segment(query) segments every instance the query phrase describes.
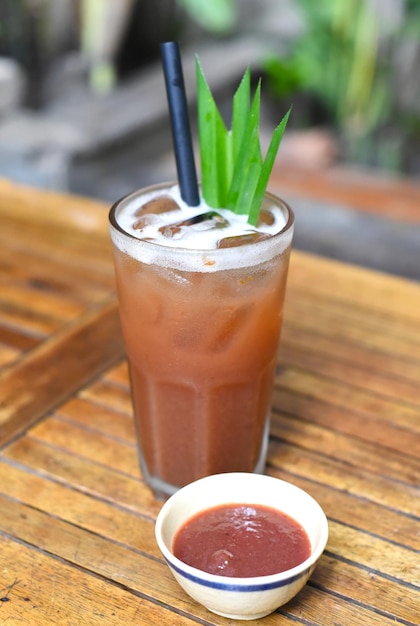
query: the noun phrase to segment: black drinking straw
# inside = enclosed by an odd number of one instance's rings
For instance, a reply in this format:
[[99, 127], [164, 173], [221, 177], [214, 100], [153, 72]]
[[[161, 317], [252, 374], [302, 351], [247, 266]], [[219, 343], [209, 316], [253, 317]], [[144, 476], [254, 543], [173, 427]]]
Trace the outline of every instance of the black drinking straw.
[[177, 42], [166, 42], [161, 44], [161, 51], [167, 96], [169, 108], [174, 149], [179, 183], [182, 199], [190, 206], [197, 206], [200, 202], [192, 143], [184, 81], [179, 46]]

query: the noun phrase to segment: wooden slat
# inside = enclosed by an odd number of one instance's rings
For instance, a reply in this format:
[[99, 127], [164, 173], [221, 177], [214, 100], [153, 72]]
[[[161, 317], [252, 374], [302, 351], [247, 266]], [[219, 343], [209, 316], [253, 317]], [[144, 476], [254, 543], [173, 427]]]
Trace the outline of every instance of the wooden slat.
[[[404, 428], [412, 432], [418, 432], [418, 409], [410, 403], [406, 403], [404, 399], [400, 400], [376, 393], [362, 387], [344, 383], [339, 385], [333, 377], [328, 377], [318, 373], [285, 364], [279, 371], [276, 381], [276, 387], [286, 387], [288, 390], [303, 396], [309, 397], [335, 407], [338, 411], [343, 411], [347, 414], [352, 412], [368, 418], [373, 417], [375, 421], [387, 422], [398, 427]], [[281, 410], [281, 400], [278, 405]]]
[[[94, 455], [86, 457], [82, 453], [76, 454], [71, 450], [36, 439], [28, 437], [13, 444], [7, 451], [7, 458], [15, 462], [20, 466], [33, 471], [42, 476], [47, 476], [54, 481], [61, 483], [106, 502], [116, 503], [120, 508], [139, 512], [145, 515], [153, 514], [140, 503], [145, 502], [150, 503], [151, 498], [148, 489], [141, 480], [139, 469], [131, 475], [118, 467], [107, 464], [110, 455], [104, 455], [105, 458], [95, 459]], [[87, 505], [82, 498], [78, 508], [78, 502], [75, 498], [74, 509], [80, 508]], [[56, 493], [60, 496], [60, 489]], [[93, 502], [89, 507], [95, 506]], [[125, 446], [120, 446], [123, 451]]]
[[[397, 544], [415, 552], [420, 550], [420, 540], [416, 526], [412, 520], [418, 513], [418, 506], [412, 506], [412, 501], [417, 498], [416, 489], [403, 487], [400, 494], [393, 496], [399, 485], [389, 480], [382, 480], [380, 495], [377, 485], [368, 472], [362, 472], [351, 481], [346, 479], [345, 467], [336, 462], [328, 460], [325, 464], [314, 454], [308, 454], [296, 447], [288, 445], [282, 458], [282, 464], [274, 465], [276, 459], [270, 458], [269, 473], [274, 476], [289, 481], [305, 490], [321, 503], [330, 520], [384, 540], [392, 545]], [[353, 560], [351, 549], [345, 553], [348, 560]], [[411, 561], [415, 563], [416, 559], [411, 552]], [[331, 473], [330, 477], [327, 476], [327, 467]]]
[[420, 475], [420, 458], [393, 451], [391, 448], [386, 448], [361, 440], [356, 437], [350, 437], [325, 427], [302, 420], [297, 420], [289, 416], [277, 414], [273, 422], [272, 433], [283, 440], [297, 442], [303, 447], [314, 451], [321, 450], [323, 455], [346, 463], [349, 467], [364, 467], [371, 473], [401, 481], [418, 487]]
[[358, 410], [357, 398], [348, 406], [339, 406], [327, 397], [321, 400], [310, 393], [296, 392], [286, 386], [279, 386], [275, 391], [274, 396], [278, 413], [300, 418], [327, 428], [342, 435], [347, 434], [359, 440], [367, 442], [375, 446], [383, 446], [404, 455], [414, 456], [418, 455], [418, 438], [414, 436], [417, 428], [403, 428], [388, 421], [384, 421], [376, 411], [368, 416], [363, 412]]
[[284, 322], [280, 352], [282, 358], [284, 347], [298, 354], [304, 352], [310, 359], [314, 355], [331, 363], [339, 363], [351, 367], [356, 371], [367, 372], [387, 378], [392, 384], [387, 388], [391, 392], [400, 385], [405, 385], [405, 389], [412, 400], [413, 390], [417, 390], [420, 377], [420, 363], [416, 362], [416, 353], [412, 350], [411, 358], [407, 359], [394, 353], [380, 352], [376, 349], [369, 349], [365, 346], [357, 343], [344, 335], [334, 336], [328, 332], [328, 327], [320, 328], [312, 328], [301, 323], [297, 317], [292, 319], [288, 317]]
[[0, 369], [4, 367], [17, 360], [21, 353], [20, 351], [0, 343]]
[[102, 379], [81, 392], [81, 397], [91, 400], [100, 404], [110, 404], [114, 410], [117, 410], [131, 416], [132, 414], [132, 405], [129, 393], [128, 377], [126, 374], [125, 383], [123, 387], [119, 385], [111, 384], [106, 380]]
[[[346, 462], [324, 455], [320, 450], [308, 450], [301, 446], [281, 442], [281, 445], [271, 444], [269, 459], [269, 467], [278, 472], [285, 472], [294, 482], [303, 478], [330, 487], [336, 490], [368, 501], [402, 513], [408, 516], [419, 517], [419, 490], [417, 486], [403, 484], [388, 477], [374, 475], [362, 466], [349, 466]], [[414, 528], [417, 533], [417, 525], [413, 522]]]
[[[51, 262], [57, 262], [62, 265], [69, 264], [69, 270], [76, 268], [88, 260], [92, 263], [92, 272], [106, 274], [111, 250], [109, 237], [80, 230], [76, 230], [70, 224], [66, 228], [51, 221], [40, 223], [27, 220], [21, 224], [13, 215], [13, 219], [3, 218], [0, 240], [5, 248], [11, 252], [11, 256], [5, 256], [6, 264], [12, 267], [19, 264], [25, 266], [16, 258], [17, 254], [22, 255], [23, 261], [30, 258], [41, 261], [51, 259]], [[104, 225], [107, 223], [107, 214], [104, 209], [103, 214]]]
[[77, 234], [84, 232], [88, 234], [93, 234], [97, 237], [107, 237], [108, 231], [108, 225], [104, 217], [105, 208], [103, 203], [89, 199], [63, 193], [46, 191], [18, 185], [5, 179], [0, 178], [0, 209], [4, 218], [12, 219], [14, 223], [21, 224], [23, 228], [27, 228], [29, 223], [43, 227], [48, 227], [52, 225], [60, 230], [71, 229]]
[[[60, 407], [57, 411], [58, 415], [78, 424], [82, 425], [92, 430], [123, 441], [131, 444], [135, 444], [135, 430], [132, 416], [131, 401], [126, 390], [122, 395], [124, 406], [128, 408], [125, 413], [110, 408], [103, 403], [103, 397], [95, 396], [93, 401], [88, 401], [89, 393], [83, 393], [78, 397], [72, 399]], [[119, 389], [114, 389], [114, 398], [116, 391], [118, 394]]]
[[395, 277], [377, 272], [370, 271], [363, 268], [301, 252], [293, 251], [291, 257], [291, 262], [288, 282], [290, 290], [287, 296], [287, 301], [295, 288], [313, 298], [315, 303], [320, 298], [326, 300], [338, 300], [349, 307], [364, 308], [368, 317], [377, 315], [398, 315], [403, 320], [414, 322], [420, 320], [420, 286], [417, 282]]
[[95, 272], [95, 265], [93, 251], [75, 264], [73, 256], [62, 249], [56, 249], [54, 257], [50, 255], [35, 256], [33, 252], [29, 253], [25, 251], [15, 250], [9, 243], [7, 249], [2, 250], [2, 259], [9, 263], [6, 280], [31, 286], [53, 293], [63, 294], [64, 298], [70, 298], [85, 305], [101, 301], [114, 287], [113, 271], [109, 255], [104, 263], [99, 263], [99, 270]]
[[[412, 522], [412, 515], [420, 514], [415, 501], [415, 489], [397, 486], [390, 480], [384, 480], [381, 489], [382, 503], [375, 502], [377, 487], [368, 472], [350, 482], [343, 466], [329, 460], [325, 464], [314, 455], [306, 454], [296, 447], [289, 445], [280, 458], [281, 465], [275, 466], [276, 456], [270, 455], [269, 460], [270, 474], [291, 480], [309, 492], [321, 503], [329, 517], [344, 524], [352, 518], [352, 525], [369, 533], [374, 533], [392, 542], [400, 542], [403, 535], [405, 545], [420, 550], [420, 539]], [[13, 444], [6, 452], [7, 458], [40, 474], [106, 501], [113, 502], [126, 509], [137, 510], [139, 498], [147, 493], [147, 488], [139, 483], [139, 471], [131, 475], [123, 471], [117, 464], [113, 464], [107, 451], [100, 456], [94, 451], [88, 457], [83, 449], [78, 454], [74, 449], [28, 437]], [[384, 506], [393, 508], [394, 512], [384, 515]], [[125, 446], [120, 444], [121, 452], [125, 451]]]
[[116, 301], [112, 298], [109, 302], [105, 302], [99, 309], [93, 309], [80, 320], [66, 326], [49, 341], [35, 349], [19, 363], [19, 367], [4, 372], [0, 377], [0, 445], [4, 444], [9, 438], [24, 430], [107, 367], [121, 359], [123, 351]]
[[29, 307], [16, 307], [2, 302], [0, 314], [0, 324], [8, 329], [16, 332], [20, 331], [36, 339], [42, 339], [59, 330], [62, 324], [62, 320], [53, 319], [48, 315], [43, 315], [36, 312], [32, 313]]
[[0, 446], [24, 430], [107, 367], [121, 358], [122, 348], [114, 291], [114, 282], [106, 207], [100, 203], [64, 194], [37, 191], [0, 180], [0, 208], [2, 219], [0, 234], [0, 340], [13, 349], [3, 348], [0, 359], [5, 368], [0, 375]]
[[[100, 464], [93, 463], [91, 468], [86, 460], [59, 452], [58, 458], [65, 462], [63, 469], [54, 459], [54, 451], [52, 447], [47, 455], [42, 447], [29, 445], [29, 458], [35, 459], [34, 468], [25, 465], [25, 458], [19, 463], [17, 456], [24, 448], [17, 448], [15, 454], [11, 454], [11, 463], [0, 462], [0, 477], [7, 487], [0, 489], [0, 493], [4, 493], [37, 509], [42, 509], [51, 515], [81, 526], [90, 532], [106, 536], [113, 540], [142, 551], [151, 552], [157, 559], [159, 554], [153, 538], [153, 527], [143, 527], [141, 519], [152, 521], [163, 504], [156, 500], [151, 492], [139, 478], [135, 481], [111, 468], [102, 474]], [[119, 490], [112, 491], [112, 485], [118, 485], [123, 489], [123, 493], [131, 495], [131, 502], [127, 504], [119, 500]], [[119, 505], [110, 508], [110, 500]], [[107, 478], [111, 478], [111, 486], [107, 485]], [[83, 474], [85, 470], [87, 478], [85, 484]], [[43, 464], [48, 459], [48, 466]]]
[[[186, 598], [172, 580], [165, 566], [156, 569], [154, 561], [148, 561], [147, 566], [141, 563], [157, 552], [153, 542], [153, 524], [137, 519], [138, 530], [133, 537], [137, 552], [131, 555], [126, 551], [133, 541], [123, 545], [128, 536], [126, 525], [117, 524], [121, 514], [116, 509], [116, 515], [102, 520], [102, 531], [100, 535], [94, 534], [85, 535], [85, 531], [58, 519], [47, 520], [41, 512], [32, 510], [22, 518], [21, 506], [3, 499], [0, 514], [2, 528], [18, 538], [29, 543], [35, 542], [44, 550], [120, 583], [171, 604], [179, 609], [188, 607], [197, 617], [203, 617], [203, 610]], [[381, 576], [381, 569], [386, 566], [389, 551], [400, 551], [406, 565], [403, 571], [397, 572], [398, 578], [409, 583], [415, 571], [417, 561], [415, 554], [378, 540], [372, 543], [369, 537], [339, 524], [332, 523], [328, 553], [334, 552], [334, 548], [341, 550], [347, 543], [351, 545], [354, 559], [361, 556], [369, 561], [366, 571], [375, 572], [375, 585], [380, 597], [384, 597], [395, 583]], [[375, 615], [381, 607], [373, 595], [369, 593], [372, 602], [370, 609], [360, 609], [357, 603], [366, 605], [365, 588], [356, 577], [343, 595], [350, 597], [347, 602], [337, 603], [328, 591], [329, 583], [321, 594], [313, 587], [319, 584], [316, 573], [311, 585], [304, 590], [304, 597], [287, 605], [286, 612], [290, 615], [294, 614], [293, 605], [297, 606], [298, 614], [305, 606], [305, 616], [320, 609], [320, 602], [330, 604], [334, 615], [341, 610], [346, 620], [359, 619], [361, 623], [376, 624]], [[63, 505], [64, 488], [51, 484], [49, 497], [55, 500], [54, 512], [62, 511], [65, 520], [78, 515], [77, 496], [73, 507], [69, 511]], [[36, 478], [29, 474], [25, 497], [33, 500], [32, 492], [36, 489]], [[415, 619], [415, 607], [407, 603], [403, 611], [405, 618]], [[341, 560], [334, 559], [334, 569], [340, 581]], [[105, 537], [111, 534], [118, 539], [118, 543], [109, 542]], [[220, 619], [207, 616], [209, 623], [220, 623]], [[371, 588], [370, 577], [365, 576], [368, 593]], [[98, 528], [98, 520], [91, 519], [89, 525]], [[20, 484], [15, 484], [21, 498], [23, 494]], [[396, 603], [396, 614], [400, 615], [401, 609]], [[150, 577], [146, 579], [142, 572], [149, 571]], [[317, 621], [313, 623], [335, 623], [319, 621], [319, 612]], [[327, 583], [325, 574], [320, 580]], [[83, 544], [83, 550], [74, 549]], [[345, 571], [349, 569], [346, 562]]]
[[328, 328], [328, 334], [333, 338], [339, 338], [377, 350], [390, 355], [404, 357], [408, 360], [415, 358], [415, 354], [410, 348], [414, 344], [420, 346], [419, 320], [411, 317], [411, 310], [405, 317], [395, 312], [371, 311], [366, 305], [352, 304], [350, 306], [338, 297], [305, 294], [291, 286], [287, 294], [285, 310], [286, 319], [292, 321], [316, 332], [325, 332]]
[[17, 310], [21, 309], [28, 310], [34, 315], [40, 315], [67, 321], [79, 315], [83, 312], [83, 307], [70, 298], [66, 298], [66, 295], [62, 293], [52, 293], [30, 284], [20, 284], [14, 281], [2, 285], [0, 295], [0, 309], [7, 305]]
[[127, 388], [128, 386], [128, 367], [126, 359], [116, 366], [117, 367], [112, 368], [106, 372], [103, 378], [105, 380], [110, 380], [116, 383], [119, 383]]
[[[61, 571], [72, 576], [82, 568], [115, 583], [105, 587], [110, 594], [118, 593], [114, 589], [116, 585], [130, 590], [127, 595], [135, 600], [139, 609], [133, 614], [127, 613], [120, 623], [131, 625], [143, 624], [173, 624], [175, 618], [178, 623], [189, 624], [191, 619], [194, 623], [222, 625], [226, 624], [226, 619], [210, 614], [179, 590], [179, 586], [174, 580], [165, 564], [158, 560], [151, 559], [141, 553], [113, 543], [98, 535], [87, 533], [79, 527], [67, 524], [59, 520], [50, 520], [46, 515], [11, 502], [5, 502], [0, 512], [2, 523], [12, 534], [29, 543], [41, 543], [44, 551], [48, 553], [59, 554], [61, 559], [79, 566], [71, 569], [62, 564]], [[56, 570], [55, 563], [36, 553], [33, 558], [36, 561], [41, 559], [49, 580], [53, 581]], [[8, 574], [9, 585], [13, 582], [13, 573], [24, 571], [25, 563], [18, 561]], [[12, 564], [14, 552], [19, 557], [22, 547], [13, 545], [7, 553]], [[57, 589], [61, 589], [67, 583], [60, 574], [57, 578]], [[85, 594], [82, 593], [79, 606], [79, 615], [84, 613]], [[148, 600], [153, 599], [156, 609], [145, 604], [141, 599]], [[263, 623], [273, 626], [275, 617], [271, 616]], [[175, 613], [165, 617], [165, 610], [172, 607]], [[30, 578], [30, 572], [39, 569], [32, 567], [25, 578], [25, 584]], [[47, 595], [51, 593], [51, 582], [46, 584]], [[69, 585], [69, 593], [75, 593], [71, 579]], [[22, 522], [22, 518], [31, 520], [31, 524]], [[90, 576], [87, 583], [97, 578]], [[44, 606], [41, 615], [47, 614]], [[41, 574], [40, 581], [45, 579]], [[107, 601], [103, 599], [104, 604], [108, 605]], [[89, 595], [94, 592], [94, 586]], [[109, 604], [112, 610], [112, 600]]]
[[393, 219], [405, 221], [416, 224], [420, 222], [420, 185], [417, 180], [393, 176], [388, 171], [386, 175], [379, 172], [367, 172], [359, 168], [335, 166], [323, 169], [319, 168], [301, 168], [291, 166], [279, 159], [271, 177], [270, 186], [273, 190], [281, 194], [288, 193], [298, 196], [330, 202], [337, 202], [355, 209]]
[[[379, 614], [387, 614], [397, 615], [400, 620], [415, 624], [418, 612], [418, 603], [417, 598], [408, 592], [404, 594], [404, 598], [402, 602], [402, 590], [391, 580], [384, 581], [380, 576], [370, 570], [342, 561], [338, 561], [327, 553], [320, 563], [315, 575], [316, 583], [322, 589], [329, 587], [341, 597], [352, 598], [356, 580], [358, 585], [363, 591], [359, 595], [358, 599], [365, 605], [376, 608]], [[319, 615], [314, 618], [319, 620]]]
[[[148, 599], [142, 594], [136, 594], [127, 591], [120, 585], [112, 584], [59, 560], [31, 547], [14, 542], [7, 538], [0, 536], [0, 547], [2, 558], [9, 565], [0, 569], [0, 587], [2, 596], [0, 612], [2, 623], [11, 625], [26, 624], [82, 624], [86, 626], [100, 626], [104, 624], [139, 624], [146, 613], [150, 623], [173, 626], [173, 613], [161, 603]], [[184, 616], [183, 623], [192, 625], [197, 622]], [[21, 509], [21, 514], [28, 518], [28, 512]], [[102, 556], [106, 558], [105, 551]]]
[[105, 436], [100, 433], [79, 427], [68, 422], [51, 417], [33, 428], [31, 435], [36, 438], [48, 442], [53, 443], [58, 447], [72, 452], [114, 468], [119, 471], [132, 476], [138, 476], [138, 464], [137, 449], [133, 441], [132, 445]]
[[29, 350], [37, 346], [39, 342], [38, 340], [32, 337], [27, 335], [19, 329], [20, 330], [14, 330], [0, 326], [0, 341], [4, 344], [16, 349], [20, 351], [24, 351]]

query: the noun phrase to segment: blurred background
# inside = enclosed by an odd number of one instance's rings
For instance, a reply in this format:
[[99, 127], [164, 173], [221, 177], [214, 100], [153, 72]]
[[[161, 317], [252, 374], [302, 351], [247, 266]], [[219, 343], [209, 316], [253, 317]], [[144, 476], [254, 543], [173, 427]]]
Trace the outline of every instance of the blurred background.
[[262, 75], [263, 87], [261, 136], [264, 142], [291, 104], [293, 111], [280, 152], [280, 161], [310, 170], [340, 164], [420, 180], [420, 0], [192, 0], [0, 0], [0, 175], [24, 184], [81, 194], [111, 202], [139, 186], [176, 178], [159, 50], [160, 41], [178, 39], [181, 46], [193, 131], [195, 136], [195, 54], [199, 54], [208, 82], [229, 125], [231, 97], [247, 65], [251, 67], [255, 80]]

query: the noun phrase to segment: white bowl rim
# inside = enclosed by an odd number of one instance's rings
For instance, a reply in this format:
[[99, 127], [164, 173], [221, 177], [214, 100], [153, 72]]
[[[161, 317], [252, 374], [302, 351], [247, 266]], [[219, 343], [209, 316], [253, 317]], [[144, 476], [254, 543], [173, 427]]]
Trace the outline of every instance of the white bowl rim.
[[[168, 565], [179, 575], [198, 584], [216, 589], [231, 591], [260, 591], [272, 589], [290, 584], [303, 577], [309, 575], [323, 552], [328, 540], [328, 520], [323, 510], [319, 504], [309, 493], [290, 482], [267, 475], [252, 474], [252, 476], [259, 476], [263, 479], [268, 478], [287, 485], [302, 493], [306, 498], [311, 500], [318, 510], [322, 526], [322, 533], [318, 544], [307, 559], [293, 568], [277, 573], [263, 576], [247, 577], [233, 577], [211, 574], [187, 564], [176, 557], [166, 545], [162, 537], [162, 527], [167, 513], [180, 490], [171, 496], [164, 504], [158, 514], [155, 526], [155, 536], [159, 547]], [[186, 489], [192, 485], [224, 474], [218, 474], [205, 477], [191, 483], [181, 489]], [[246, 472], [232, 472], [227, 475], [248, 476]]]

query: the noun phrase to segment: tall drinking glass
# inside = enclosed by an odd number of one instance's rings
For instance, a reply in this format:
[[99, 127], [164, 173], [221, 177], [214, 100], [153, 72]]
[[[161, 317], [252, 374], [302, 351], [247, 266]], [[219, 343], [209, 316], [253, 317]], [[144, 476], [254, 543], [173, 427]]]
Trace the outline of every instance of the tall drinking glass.
[[159, 242], [137, 238], [126, 226], [127, 215], [134, 215], [143, 198], [166, 190], [164, 185], [136, 191], [115, 203], [109, 214], [122, 329], [129, 368], [140, 463], [143, 476], [156, 495], [169, 495], [187, 483], [210, 474], [235, 471], [262, 472], [265, 468], [272, 394], [294, 220], [292, 211], [282, 200], [267, 192], [264, 201], [264, 221], [270, 221], [273, 207], [282, 216], [283, 224], [280, 232], [271, 236], [230, 238], [216, 250], [166, 246]]

